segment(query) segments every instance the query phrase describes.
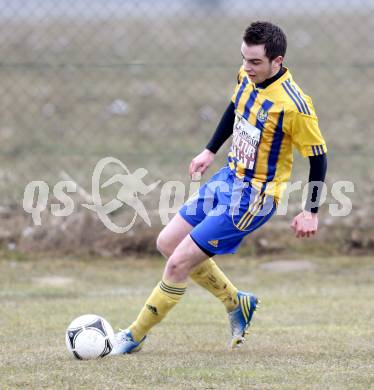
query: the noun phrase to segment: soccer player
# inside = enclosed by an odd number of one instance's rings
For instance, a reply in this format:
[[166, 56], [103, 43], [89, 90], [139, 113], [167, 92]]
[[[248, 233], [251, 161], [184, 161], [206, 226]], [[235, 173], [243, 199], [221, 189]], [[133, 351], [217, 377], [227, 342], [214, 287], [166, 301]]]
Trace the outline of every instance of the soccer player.
[[285, 183], [290, 179], [294, 147], [310, 161], [309, 194], [305, 207], [293, 220], [291, 225], [297, 237], [309, 237], [317, 232], [320, 188], [315, 182], [324, 182], [327, 167], [326, 144], [321, 134], [311, 98], [305, 94], [295, 82], [290, 72], [283, 64], [287, 43], [285, 34], [279, 27], [267, 22], [254, 22], [245, 30], [241, 47], [243, 63], [238, 74], [236, 87], [231, 100], [216, 130], [206, 148], [192, 160], [189, 169], [190, 176], [199, 171], [202, 175], [213, 162], [215, 154], [228, 138], [233, 135], [227, 165], [214, 174], [210, 180], [200, 188], [198, 194], [187, 202], [160, 233], [157, 242], [158, 249], [168, 259], [162, 278], [146, 301], [136, 320], [125, 330], [117, 333], [113, 354], [131, 353], [140, 349], [150, 329], [161, 321], [166, 315], [181, 299], [186, 289], [188, 277], [210, 292], [223, 303], [227, 311], [231, 328], [231, 347], [235, 348], [244, 342], [244, 337], [258, 303], [256, 296], [251, 293], [239, 291], [212, 259], [214, 255], [235, 253], [244, 237], [267, 222], [275, 212]]

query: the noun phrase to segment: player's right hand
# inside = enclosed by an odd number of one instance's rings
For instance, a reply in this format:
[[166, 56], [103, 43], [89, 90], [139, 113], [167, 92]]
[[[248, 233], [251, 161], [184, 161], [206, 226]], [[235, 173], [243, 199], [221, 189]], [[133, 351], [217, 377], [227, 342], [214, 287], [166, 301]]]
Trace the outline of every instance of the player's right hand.
[[214, 160], [215, 154], [207, 149], [203, 151], [198, 155], [194, 158], [192, 160], [189, 167], [189, 174], [191, 178], [192, 178], [195, 173], [200, 172], [201, 174], [205, 174], [204, 173]]
[[304, 237], [308, 237], [312, 236], [317, 232], [318, 226], [318, 217], [317, 213], [312, 213], [308, 211], [304, 210], [296, 216], [293, 220], [291, 226], [297, 238]]

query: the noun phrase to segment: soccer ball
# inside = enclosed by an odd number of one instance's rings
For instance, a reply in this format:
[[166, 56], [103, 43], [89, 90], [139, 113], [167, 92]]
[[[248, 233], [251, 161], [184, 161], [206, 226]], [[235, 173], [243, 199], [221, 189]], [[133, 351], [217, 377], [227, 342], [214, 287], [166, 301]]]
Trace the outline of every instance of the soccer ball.
[[74, 319], [67, 328], [65, 338], [67, 349], [76, 359], [83, 360], [102, 358], [110, 353], [113, 349], [114, 333], [110, 324], [103, 318], [97, 315], [91, 314], [86, 314]]

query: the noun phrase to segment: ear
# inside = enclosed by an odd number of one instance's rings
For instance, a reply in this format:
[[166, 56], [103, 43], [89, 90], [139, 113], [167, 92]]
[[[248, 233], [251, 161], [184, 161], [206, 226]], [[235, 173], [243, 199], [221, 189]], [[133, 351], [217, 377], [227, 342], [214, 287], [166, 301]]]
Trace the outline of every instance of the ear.
[[276, 57], [273, 61], [273, 66], [276, 67], [280, 66], [283, 62], [284, 61], [284, 57], [283, 56], [280, 56]]

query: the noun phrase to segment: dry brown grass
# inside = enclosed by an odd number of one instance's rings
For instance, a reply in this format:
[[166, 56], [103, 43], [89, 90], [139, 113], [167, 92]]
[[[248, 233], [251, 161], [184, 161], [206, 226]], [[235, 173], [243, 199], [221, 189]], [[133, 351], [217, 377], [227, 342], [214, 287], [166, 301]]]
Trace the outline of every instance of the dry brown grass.
[[[308, 260], [314, 267], [306, 271], [273, 272], [265, 269], [260, 265], [279, 258], [221, 258], [219, 262], [238, 287], [255, 291], [262, 298], [262, 308], [256, 314], [251, 334], [242, 349], [231, 353], [227, 348], [228, 324], [224, 308], [208, 294], [192, 284], [182, 302], [174, 309], [163, 323], [154, 329], [141, 352], [133, 355], [86, 362], [72, 360], [65, 350], [64, 329], [73, 318], [83, 313], [94, 312], [105, 316], [115, 328], [126, 326], [131, 322], [161, 274], [163, 262], [140, 259], [31, 259], [3, 258], [0, 262], [0, 318], [1, 334], [0, 389], [85, 389], [89, 388], [114, 389], [359, 389], [367, 390], [374, 387], [373, 365], [374, 305], [372, 300], [374, 271], [372, 258], [323, 258], [305, 256], [301, 258], [286, 258], [290, 261]], [[56, 277], [60, 280], [73, 280], [73, 283], [48, 283]]]

